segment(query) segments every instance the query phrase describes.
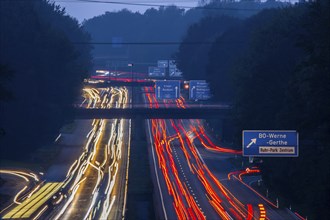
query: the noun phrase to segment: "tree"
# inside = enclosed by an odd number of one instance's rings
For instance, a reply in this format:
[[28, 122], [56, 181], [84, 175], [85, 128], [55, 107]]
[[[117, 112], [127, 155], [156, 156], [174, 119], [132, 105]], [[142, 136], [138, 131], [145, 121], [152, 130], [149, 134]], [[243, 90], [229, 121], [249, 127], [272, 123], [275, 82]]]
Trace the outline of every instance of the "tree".
[[183, 71], [184, 74], [187, 79], [205, 79], [206, 74], [206, 66], [208, 63], [208, 54], [211, 46], [208, 42], [213, 42], [216, 38], [222, 35], [225, 30], [238, 23], [238, 20], [233, 18], [224, 16], [218, 17], [205, 17], [198, 22], [190, 26], [182, 42], [176, 55], [177, 60], [179, 69]]
[[12, 98], [12, 94], [8, 89], [6, 85], [9, 79], [10, 80], [12, 77], [12, 71], [10, 71], [6, 65], [0, 64], [0, 101], [8, 101]]
[[[84, 22], [83, 26], [91, 35], [94, 42], [105, 42], [110, 43], [105, 45], [95, 45], [94, 56], [101, 67], [106, 68], [105, 62], [110, 62], [111, 68], [116, 69], [115, 61], [122, 60], [136, 63], [133, 70], [146, 72], [148, 66], [156, 65], [157, 60], [164, 59], [170, 59], [172, 54], [176, 51], [178, 45], [166, 44], [168, 42], [179, 42], [190, 24], [198, 20], [201, 16], [201, 12], [197, 10], [190, 10], [186, 12], [182, 9], [173, 6], [147, 9], [143, 14], [139, 13], [134, 13], [127, 10], [122, 10], [118, 12], [107, 12], [103, 15], [97, 16]], [[122, 40], [123, 44], [115, 46], [111, 45], [115, 38]], [[125, 43], [134, 43], [128, 45]], [[156, 44], [160, 42], [162, 44]]]
[[66, 15], [64, 10], [54, 4], [44, 0], [28, 1], [14, 1], [2, 0], [0, 4], [0, 19], [1, 41], [0, 60], [8, 65], [9, 69], [15, 73], [10, 82], [10, 88], [15, 99], [4, 105], [0, 117], [1, 122], [6, 132], [6, 136], [0, 140], [2, 158], [22, 158], [42, 144], [50, 141], [55, 136], [63, 122], [70, 119], [71, 109], [72, 104], [80, 92], [82, 80], [87, 74], [91, 67], [90, 45], [76, 45], [72, 42], [89, 42], [89, 35], [79, 26], [77, 21]]

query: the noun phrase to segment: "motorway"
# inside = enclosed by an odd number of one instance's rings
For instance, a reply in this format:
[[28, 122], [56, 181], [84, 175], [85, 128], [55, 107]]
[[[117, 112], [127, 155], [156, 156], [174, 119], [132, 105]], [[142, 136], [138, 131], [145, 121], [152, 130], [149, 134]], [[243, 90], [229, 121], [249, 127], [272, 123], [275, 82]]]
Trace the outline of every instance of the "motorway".
[[[281, 208], [251, 188], [249, 182], [257, 181], [260, 174], [258, 167], [247, 166], [241, 169], [236, 169], [229, 160], [241, 160], [242, 151], [220, 146], [205, 129], [204, 120], [194, 119], [148, 119], [146, 123], [153, 180], [156, 196], [155, 204], [159, 219], [222, 219], [229, 220], [236, 219], [259, 220], [272, 219], [277, 220], [286, 219], [302, 219], [286, 208]], [[36, 183], [18, 193], [10, 207], [1, 214], [2, 219], [58, 219], [62, 220], [99, 219], [125, 219], [130, 144], [131, 132], [131, 119], [117, 119], [94, 119], [88, 132], [81, 153], [72, 164], [63, 179], [56, 181], [41, 179], [35, 174], [18, 171], [2, 171], [12, 175], [18, 175], [33, 178]], [[110, 87], [108, 88], [83, 88], [83, 100], [79, 104], [81, 108], [105, 109], [112, 108], [124, 109], [129, 107], [131, 94], [126, 87]], [[168, 107], [186, 108], [190, 106], [182, 96], [178, 100], [157, 101], [152, 87], [143, 87], [146, 108], [158, 108], [162, 105]]]
[[[122, 219], [125, 213], [124, 213], [126, 202], [128, 161], [130, 137], [130, 120], [118, 119], [109, 120], [103, 119], [95, 119], [93, 122], [93, 128], [87, 135], [88, 140], [85, 146], [85, 150], [81, 156], [72, 166], [69, 171], [65, 182], [70, 193], [69, 197], [65, 202], [55, 217], [55, 219]], [[114, 104], [116, 108], [126, 108], [128, 104], [128, 90], [125, 88], [108, 88], [104, 89], [85, 89], [85, 98], [81, 105], [87, 108], [111, 108]]]
[[[244, 182], [244, 175], [260, 172], [257, 167], [252, 167], [234, 172], [232, 172], [233, 167], [227, 159], [241, 157], [241, 151], [231, 149], [216, 145], [207, 133], [204, 127], [202, 120], [160, 119], [147, 120], [147, 131], [149, 135], [152, 156], [151, 163], [154, 167], [153, 171], [154, 179], [154, 184], [159, 194], [159, 209], [163, 211], [160, 215], [160, 219], [224, 219], [228, 220], [233, 219], [273, 219], [277, 220], [284, 219], [299, 219], [295, 214], [284, 208], [277, 208], [277, 206], [253, 190], [249, 185]], [[159, 104], [152, 92], [153, 88], [144, 88], [146, 100], [149, 108], [158, 108]], [[178, 108], [186, 108], [187, 105], [183, 97], [174, 101]], [[168, 103], [173, 104], [173, 101], [168, 100], [163, 103]]]
[[[26, 196], [21, 199], [21, 195], [14, 198], [19, 198], [18, 204], [10, 208], [1, 214], [2, 219], [77, 219], [123, 219], [125, 214], [127, 190], [127, 183], [129, 160], [131, 121], [126, 119], [93, 119], [91, 129], [86, 135], [85, 143], [81, 148], [81, 153], [72, 164], [68, 170], [65, 178], [55, 182], [43, 179], [39, 185], [29, 192], [30, 196]], [[129, 91], [124, 87], [117, 87], [95, 89], [85, 88], [83, 91], [83, 100], [79, 106], [86, 108], [128, 108]], [[58, 174], [58, 176], [63, 176], [63, 174]], [[21, 174], [17, 172], [13, 174]]]

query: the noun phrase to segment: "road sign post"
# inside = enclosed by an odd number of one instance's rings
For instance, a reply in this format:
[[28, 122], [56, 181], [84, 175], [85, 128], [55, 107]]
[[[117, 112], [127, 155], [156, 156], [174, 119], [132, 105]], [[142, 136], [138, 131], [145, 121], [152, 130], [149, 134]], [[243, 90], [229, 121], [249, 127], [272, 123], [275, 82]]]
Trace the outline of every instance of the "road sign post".
[[259, 157], [298, 157], [299, 153], [298, 144], [299, 146], [298, 134], [296, 131], [288, 130], [290, 131], [268, 130], [243, 130], [242, 140], [243, 156], [254, 157], [252, 156]]
[[[127, 66], [130, 67], [131, 73], [131, 78], [132, 84], [134, 83], [133, 72], [133, 68], [134, 64], [132, 63], [128, 63]], [[131, 98], [131, 108], [134, 108], [134, 103], [133, 105], [134, 99], [134, 95], [133, 86], [131, 86], [131, 95], [132, 93]]]

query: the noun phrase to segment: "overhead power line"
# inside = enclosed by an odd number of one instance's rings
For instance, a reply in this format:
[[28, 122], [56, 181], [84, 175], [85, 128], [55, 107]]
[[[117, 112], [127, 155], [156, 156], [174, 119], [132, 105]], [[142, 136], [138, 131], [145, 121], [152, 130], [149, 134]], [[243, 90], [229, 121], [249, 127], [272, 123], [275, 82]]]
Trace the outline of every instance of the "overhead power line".
[[71, 0], [67, 1], [63, 0], [57, 0], [54, 2], [63, 2], [82, 3], [93, 3], [112, 4], [125, 5], [134, 6], [153, 7], [164, 7], [175, 6], [179, 8], [188, 9], [210, 10], [231, 10], [236, 11], [234, 10], [241, 11], [258, 11], [262, 9], [252, 8], [244, 8], [224, 7], [219, 7], [203, 6], [199, 6], [193, 7], [195, 6], [170, 5], [158, 4], [144, 3], [128, 2], [116, 1], [96, 0]]
[[72, 42], [73, 44], [80, 45], [113, 45], [117, 46], [124, 45], [204, 45], [221, 44], [225, 43], [228, 44], [233, 43], [237, 44], [238, 43], [243, 43], [241, 42], [231, 42], [209, 41], [202, 41], [188, 42], [170, 41], [161, 41], [157, 42], [123, 42], [119, 43], [111, 42]]
[[[245, 8], [227, 7], [203, 6], [199, 6], [193, 7], [195, 6], [185, 6], [173, 4], [173, 5], [156, 4], [146, 3], [127, 2], [117, 1], [96, 0], [52, 0], [52, 2], [63, 2], [78, 3], [76, 4], [83, 3], [92, 3], [113, 4], [122, 5], [133, 6], [154, 7], [165, 7], [174, 6], [178, 8], [187, 9], [209, 10], [219, 10], [238, 11], [259, 11], [268, 8]], [[0, 2], [21, 1], [41, 1], [39, 0], [0, 0]]]

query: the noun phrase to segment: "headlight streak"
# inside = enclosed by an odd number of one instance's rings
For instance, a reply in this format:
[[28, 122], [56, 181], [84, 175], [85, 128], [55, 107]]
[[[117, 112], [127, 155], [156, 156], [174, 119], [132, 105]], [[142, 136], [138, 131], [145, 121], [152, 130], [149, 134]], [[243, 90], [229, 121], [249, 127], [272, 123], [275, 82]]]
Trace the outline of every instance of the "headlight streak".
[[[122, 213], [122, 218], [124, 218], [126, 209], [127, 195], [128, 187], [128, 183], [129, 165], [130, 154], [131, 140], [131, 120], [128, 120], [128, 139], [127, 162], [125, 178], [124, 199], [124, 201]], [[127, 96], [127, 90], [125, 87], [126, 94]], [[127, 107], [127, 102], [125, 106]]]
[[86, 135], [86, 139], [87, 138], [91, 135], [94, 130], [95, 129], [91, 129], [90, 132]]
[[[114, 153], [113, 145], [114, 145], [113, 143], [115, 139], [116, 135], [115, 130], [115, 126], [113, 125], [117, 123], [117, 119], [115, 119], [114, 123], [111, 124], [110, 138], [109, 139], [107, 145], [108, 153], [111, 152], [111, 159], [113, 159]], [[111, 145], [111, 149], [110, 151], [110, 147]]]
[[[31, 172], [28, 173], [28, 172], [17, 170], [8, 170], [0, 169], [0, 173], [8, 174], [9, 175], [13, 175], [19, 177], [23, 179], [27, 182], [30, 182], [29, 178], [32, 178], [35, 182], [39, 182], [40, 181], [38, 176], [35, 174]], [[19, 198], [28, 188], [28, 186], [24, 186], [14, 197], [13, 199], [13, 203], [18, 204], [18, 205], [22, 203], [17, 200], [21, 199]], [[28, 198], [35, 192], [38, 187], [31, 191], [31, 192], [28, 196]], [[9, 206], [2, 210], [3, 211], [10, 207], [11, 206]]]
[[[111, 194], [115, 184], [115, 180], [117, 175], [118, 169], [118, 163], [115, 163], [114, 165], [115, 171], [114, 169], [114, 173], [111, 178], [110, 174], [109, 177], [108, 182], [105, 192], [105, 194]], [[111, 173], [111, 169], [109, 166], [109, 173]]]
[[[66, 177], [67, 177], [72, 174], [71, 173], [72, 170], [78, 162], [78, 160], [75, 160], [75, 161], [70, 167], [67, 173]], [[79, 166], [78, 164], [77, 168]]]
[[113, 138], [113, 140], [111, 142], [111, 159], [114, 159], [116, 153], [115, 150], [115, 143], [114, 143], [116, 139], [117, 135], [118, 134], [114, 133]]
[[41, 209], [40, 212], [36, 215], [37, 216], [32, 219], [35, 220], [39, 218], [48, 208], [48, 205], [44, 206], [46, 207], [43, 207], [42, 211]]
[[92, 131], [92, 132], [89, 137], [87, 142], [85, 146], [85, 151], [88, 152], [89, 150], [90, 143], [91, 143], [94, 138], [95, 134], [95, 130], [94, 129], [90, 131]]
[[94, 194], [98, 189], [100, 183], [103, 177], [103, 172], [102, 172], [100, 167], [98, 167], [93, 164], [89, 162], [89, 166], [90, 165], [95, 168], [98, 172], [98, 176], [97, 181], [93, 190], [92, 194]]
[[18, 192], [15, 196], [13, 200], [13, 202], [17, 204], [21, 204], [22, 203], [17, 201], [17, 200], [20, 195], [29, 187], [26, 186]]
[[85, 97], [84, 99], [80, 105], [81, 108], [83, 105], [87, 100]]
[[[79, 168], [79, 170], [75, 179], [70, 189], [71, 192], [74, 188], [76, 184], [77, 185], [81, 180], [81, 176], [82, 177], [88, 165], [86, 160], [85, 160], [80, 167], [77, 166], [77, 170]], [[73, 175], [70, 176], [73, 177], [74, 173]]]
[[[88, 205], [88, 209], [83, 219], [92, 219], [96, 218], [106, 219], [109, 215], [116, 199], [116, 196], [113, 196], [113, 191], [119, 171], [119, 162], [122, 158], [122, 152], [124, 133], [124, 119], [114, 119], [111, 124], [102, 119], [98, 120], [94, 119], [92, 123], [93, 129], [90, 130], [86, 137], [88, 142], [85, 145], [85, 150], [78, 161], [77, 160], [72, 164], [67, 173], [66, 185], [70, 184], [69, 192], [70, 196], [64, 205], [62, 210], [57, 216], [58, 220], [65, 212], [69, 212], [68, 207], [74, 206], [75, 195], [81, 183], [80, 179], [86, 180], [90, 174], [89, 175], [91, 166], [97, 170], [97, 178], [93, 184], [91, 195], [93, 195], [91, 203]], [[96, 89], [83, 89], [90, 104], [87, 108], [111, 108], [115, 102], [115, 107], [120, 108], [124, 108], [127, 104], [127, 88], [109, 88], [105, 89], [100, 89], [98, 93]], [[101, 184], [106, 175], [108, 175], [108, 182], [103, 192], [101, 190]], [[108, 137], [107, 144], [104, 144], [105, 134], [106, 133]], [[111, 126], [108, 134], [106, 131], [106, 126]], [[103, 173], [103, 169], [108, 169], [108, 174]], [[99, 146], [103, 146], [101, 155]], [[79, 193], [85, 187], [80, 187]], [[123, 215], [125, 209], [123, 206]], [[97, 163], [98, 160], [102, 163]]]
[[59, 198], [55, 203], [57, 205], [62, 201], [64, 197], [62, 193]]
[[96, 153], [96, 146], [98, 145], [101, 138], [104, 133], [105, 127], [106, 124], [104, 119], [101, 119], [100, 122], [100, 129], [98, 131], [97, 136], [94, 141], [95, 145], [94, 143], [93, 152], [94, 152], [92, 157], [91, 160], [93, 160]]
[[71, 203], [74, 198], [77, 191], [80, 186], [80, 184], [86, 179], [84, 179], [80, 182], [74, 187], [71, 193], [69, 198], [62, 208], [60, 212], [56, 215], [54, 219], [56, 220], [60, 219], [60, 218], [66, 210], [67, 208]]
[[54, 143], [55, 143], [61, 138], [62, 134], [61, 133], [55, 138]]
[[104, 203], [103, 206], [103, 210], [101, 214], [100, 219], [101, 220], [107, 219], [109, 215], [115, 201], [116, 197], [117, 196], [113, 196], [110, 203], [109, 204], [110, 198], [110, 194], [107, 194], [107, 198], [106, 198]]
[[49, 201], [54, 194], [58, 192], [58, 191], [61, 187], [63, 183], [57, 182], [50, 182], [43, 185], [43, 186], [39, 191], [30, 198], [25, 200], [21, 204], [17, 206], [5, 215], [1, 217], [3, 217], [3, 219], [24, 219], [29, 218], [30, 220], [36, 211], [37, 211]]
[[31, 173], [23, 172], [25, 171], [15, 170], [6, 170], [2, 169], [1, 168], [0, 173], [4, 173], [18, 176], [23, 178], [27, 181], [29, 181], [27, 177], [24, 176], [26, 176], [30, 177], [34, 179], [34, 181], [38, 182], [39, 181], [39, 177], [35, 174], [30, 172]]
[[93, 196], [92, 201], [88, 210], [84, 218], [84, 220], [89, 219], [90, 219], [89, 217], [91, 214], [91, 212], [94, 206], [99, 193], [97, 192], [92, 194], [94, 195]]
[[29, 179], [23, 175], [18, 173], [17, 171], [5, 170], [0, 170], [0, 173], [3, 173], [17, 176], [22, 178], [27, 182], [29, 182]]
[[103, 163], [99, 166], [103, 168], [108, 160], [108, 147], [107, 144], [104, 150], [104, 155], [105, 157]]
[[[98, 170], [98, 176], [92, 193], [93, 199], [84, 218], [89, 219], [94, 218], [97, 214], [98, 210], [103, 207], [104, 212], [100, 213], [104, 217], [109, 215], [117, 196], [110, 195], [114, 192], [113, 191], [119, 171], [119, 165], [118, 161], [122, 159], [122, 152], [124, 133], [124, 120], [113, 120], [109, 136], [108, 144], [104, 147], [102, 160], [96, 155], [100, 155], [98, 148], [96, 146], [101, 145], [101, 140], [105, 132], [106, 120], [96, 120], [94, 119], [92, 123], [92, 128], [86, 136], [87, 142], [85, 145], [84, 150], [78, 159], [74, 161], [67, 171], [65, 181], [58, 186], [58, 188], [62, 188], [66, 193], [62, 194], [52, 202], [57, 205], [67, 198], [61, 209], [57, 214], [55, 219], [60, 219], [70, 206], [77, 195], [78, 191], [81, 187], [83, 182], [87, 180], [88, 172], [86, 175], [86, 171], [90, 166]], [[88, 101], [87, 108], [101, 108], [112, 107], [114, 102], [116, 107], [123, 108], [127, 106], [127, 89], [120, 88], [102, 89], [99, 91], [95, 89], [86, 89], [84, 91], [84, 100], [81, 104], [81, 106]], [[100, 198], [99, 199], [101, 182], [105, 175], [102, 169], [107, 167], [109, 171], [109, 178], [106, 190], [106, 194], [107, 200]], [[13, 175], [19, 176], [28, 182], [30, 177], [39, 182], [38, 176], [33, 173], [24, 173], [24, 175], [20, 174], [20, 172], [14, 172]], [[48, 207], [45, 207], [38, 213], [37, 218], [38, 218], [43, 214]], [[30, 197], [41, 186], [37, 186], [29, 195]], [[16, 200], [22, 192], [26, 190], [25, 188], [21, 190], [15, 199]], [[123, 211], [123, 217], [125, 212], [125, 202], [124, 200]], [[102, 162], [102, 164], [97, 163], [96, 159]], [[128, 190], [126, 185], [125, 192]], [[117, 100], [114, 99], [115, 95]], [[68, 189], [65, 188], [69, 185]]]
[[[77, 170], [79, 169], [80, 173], [79, 171], [79, 174], [83, 173], [81, 171], [86, 163], [84, 162], [87, 162], [82, 160], [87, 156], [86, 151], [82, 153], [78, 160], [78, 163], [74, 169], [70, 172], [67, 173], [67, 178], [64, 182], [65, 182], [63, 186], [64, 189], [70, 182], [74, 176]], [[76, 177], [75, 184], [80, 178], [81, 177]], [[80, 165], [81, 161], [84, 164]], [[71, 177], [68, 178], [68, 176], [69, 176]], [[72, 186], [71, 189], [69, 190], [72, 190]], [[70, 169], [68, 170], [70, 171]], [[74, 183], [73, 185], [75, 185]]]
[[41, 184], [38, 184], [40, 185], [36, 185], [38, 186], [36, 187], [31, 191], [27, 197], [28, 198], [29, 198], [40, 188]]

